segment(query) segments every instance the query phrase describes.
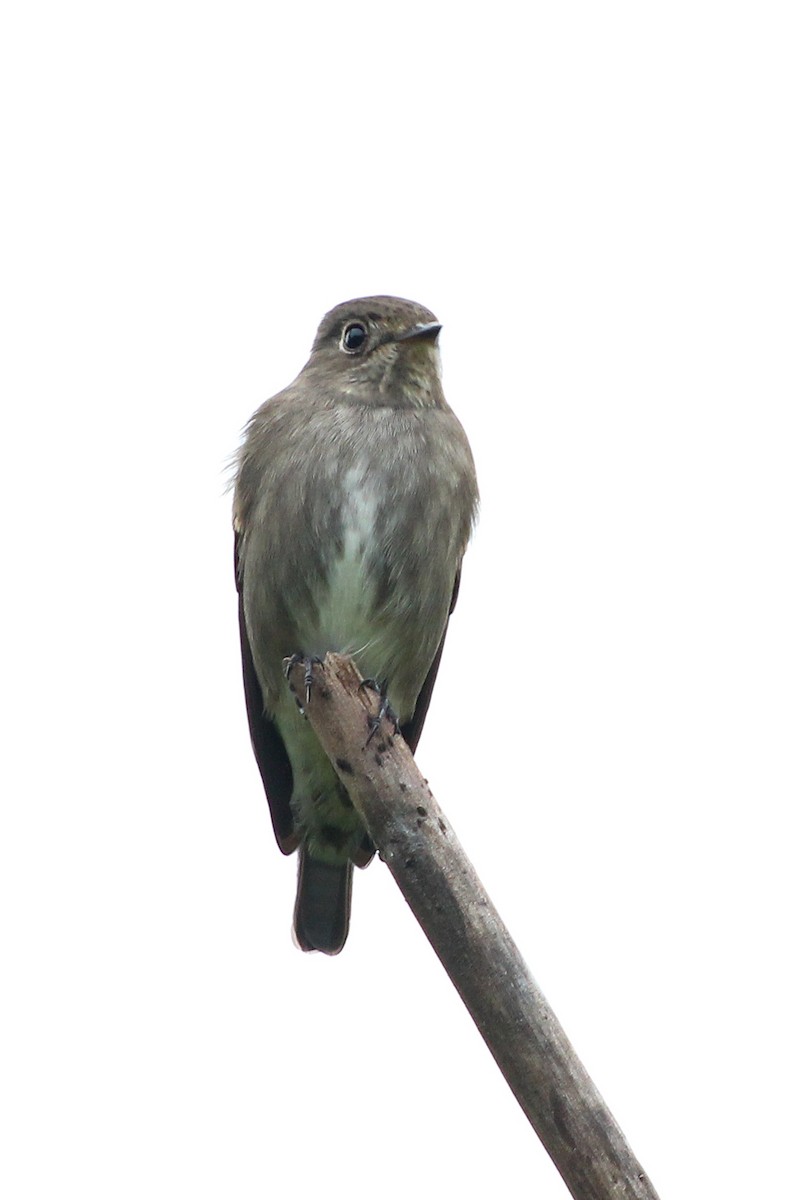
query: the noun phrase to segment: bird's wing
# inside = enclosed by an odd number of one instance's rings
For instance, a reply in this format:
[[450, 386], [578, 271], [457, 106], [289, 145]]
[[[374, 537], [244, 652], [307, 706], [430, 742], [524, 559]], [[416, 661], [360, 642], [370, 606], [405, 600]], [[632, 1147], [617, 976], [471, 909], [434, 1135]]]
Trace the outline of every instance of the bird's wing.
[[286, 749], [277, 727], [265, 714], [263, 696], [256, 672], [246, 626], [241, 574], [239, 564], [240, 533], [235, 533], [235, 572], [239, 603], [239, 622], [244, 688], [252, 746], [269, 804], [274, 831], [279, 847], [287, 855], [296, 849], [300, 839], [294, 826], [290, 804], [293, 785], [292, 770]]
[[[445, 625], [439, 645], [428, 673], [419, 694], [413, 715], [409, 721], [400, 728], [405, 740], [414, 753], [419, 740], [427, 713], [443, 650], [450, 615]], [[449, 613], [452, 614], [456, 604], [460, 583], [460, 566], [455, 579]]]

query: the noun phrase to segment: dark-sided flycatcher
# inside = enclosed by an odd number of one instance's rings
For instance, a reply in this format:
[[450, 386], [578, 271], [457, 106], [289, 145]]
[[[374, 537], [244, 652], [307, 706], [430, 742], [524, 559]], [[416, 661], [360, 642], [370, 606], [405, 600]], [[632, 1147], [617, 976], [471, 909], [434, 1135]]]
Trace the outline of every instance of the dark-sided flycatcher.
[[341, 951], [348, 930], [353, 863], [365, 866], [375, 850], [348, 796], [289, 691], [283, 671], [286, 657], [323, 658], [328, 650], [353, 655], [363, 676], [378, 681], [411, 749], [416, 748], [430, 700], [448, 622], [458, 591], [461, 562], [476, 513], [478, 494], [474, 464], [465, 433], [443, 396], [437, 338], [441, 327], [429, 310], [408, 300], [372, 296], [342, 304], [324, 316], [307, 363], [293, 383], [260, 407], [249, 422], [238, 458], [234, 507], [236, 570], [245, 692], [251, 737], [280, 849], [287, 854], [299, 848], [299, 877], [294, 919], [295, 939], [304, 950]]

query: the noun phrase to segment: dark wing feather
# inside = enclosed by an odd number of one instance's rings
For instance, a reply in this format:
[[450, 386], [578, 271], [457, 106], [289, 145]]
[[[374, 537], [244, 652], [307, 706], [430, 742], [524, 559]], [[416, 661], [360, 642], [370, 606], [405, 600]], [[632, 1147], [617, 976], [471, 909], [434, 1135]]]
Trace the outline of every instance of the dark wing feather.
[[[415, 751], [420, 737], [429, 706], [443, 650], [447, 629], [446, 622], [439, 645], [428, 673], [419, 694], [413, 715], [409, 721], [401, 727], [401, 731], [412, 752]], [[452, 614], [456, 604], [460, 583], [460, 567], [454, 585], [449, 613]]]
[[237, 589], [239, 594], [239, 621], [244, 690], [252, 746], [269, 804], [274, 831], [280, 849], [287, 855], [295, 850], [300, 841], [294, 826], [290, 805], [293, 783], [291, 766], [284, 744], [276, 726], [264, 713], [263, 697], [256, 672], [246, 627], [239, 561], [240, 534], [235, 536], [235, 569]]

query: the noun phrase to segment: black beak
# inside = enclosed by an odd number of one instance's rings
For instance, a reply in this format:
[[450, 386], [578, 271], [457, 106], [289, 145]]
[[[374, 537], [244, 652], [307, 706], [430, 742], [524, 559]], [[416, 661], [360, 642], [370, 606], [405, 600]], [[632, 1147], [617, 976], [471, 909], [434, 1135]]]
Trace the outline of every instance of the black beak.
[[439, 333], [442, 327], [440, 323], [434, 322], [417, 324], [407, 331], [398, 335], [395, 339], [397, 342], [415, 339], [426, 339], [435, 340]]

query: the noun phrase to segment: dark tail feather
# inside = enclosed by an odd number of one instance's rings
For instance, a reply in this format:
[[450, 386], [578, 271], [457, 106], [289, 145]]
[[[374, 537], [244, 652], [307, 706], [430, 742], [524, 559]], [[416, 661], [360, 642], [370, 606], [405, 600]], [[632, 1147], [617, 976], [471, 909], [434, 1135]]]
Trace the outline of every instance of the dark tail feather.
[[332, 865], [311, 857], [305, 846], [301, 846], [299, 853], [298, 888], [294, 914], [294, 932], [297, 943], [304, 951], [318, 950], [331, 955], [339, 953], [345, 944], [349, 927], [352, 880], [352, 864]]

